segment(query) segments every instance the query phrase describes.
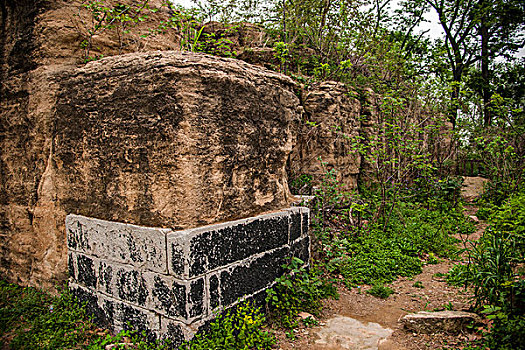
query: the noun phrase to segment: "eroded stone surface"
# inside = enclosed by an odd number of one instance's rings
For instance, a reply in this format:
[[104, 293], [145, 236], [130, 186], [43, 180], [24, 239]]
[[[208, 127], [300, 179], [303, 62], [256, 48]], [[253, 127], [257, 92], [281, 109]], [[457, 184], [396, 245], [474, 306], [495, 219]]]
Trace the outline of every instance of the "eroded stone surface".
[[344, 189], [353, 189], [357, 184], [357, 177], [360, 171], [361, 157], [358, 153], [353, 151], [352, 146], [353, 138], [358, 137], [361, 127], [360, 115], [361, 109], [361, 104], [357, 98], [357, 94], [346, 89], [344, 84], [330, 81], [321, 83], [307, 92], [304, 97], [304, 105], [305, 113], [308, 117], [309, 124], [304, 124], [299, 132], [297, 144], [291, 156], [291, 170], [292, 175], [311, 174], [314, 178], [314, 183], [320, 183], [327, 170], [335, 168], [337, 172], [337, 180], [341, 182]]
[[474, 322], [478, 322], [480, 317], [475, 314], [461, 311], [448, 311], [430, 312], [422, 311], [414, 314], [409, 314], [405, 316], [400, 320], [408, 330], [418, 333], [438, 333], [442, 332], [447, 333], [458, 333], [466, 328], [466, 326]]
[[[287, 183], [286, 162], [295, 140], [295, 131], [301, 112], [293, 81], [285, 76], [235, 60], [219, 58], [201, 54], [173, 52], [172, 51], [123, 55], [89, 63], [81, 68], [42, 68], [32, 72], [31, 100], [2, 102], [3, 127], [1, 140], [0, 243], [0, 274], [21, 284], [36, 284], [53, 287], [53, 280], [64, 280], [67, 272], [64, 222], [67, 213], [71, 213], [131, 224], [182, 229], [247, 217], [286, 207], [292, 200]], [[153, 264], [155, 252], [142, 249], [141, 255], [124, 257], [143, 259], [145, 264]], [[131, 252], [126, 231], [119, 228], [121, 247]], [[123, 251], [116, 247], [115, 258]], [[70, 244], [82, 244], [74, 240]]]
[[314, 342], [318, 345], [325, 346], [330, 349], [337, 348], [356, 350], [377, 350], [380, 343], [393, 333], [392, 329], [384, 328], [376, 323], [363, 323], [353, 318], [341, 316], [338, 316], [327, 321], [326, 323], [317, 334], [319, 338]]

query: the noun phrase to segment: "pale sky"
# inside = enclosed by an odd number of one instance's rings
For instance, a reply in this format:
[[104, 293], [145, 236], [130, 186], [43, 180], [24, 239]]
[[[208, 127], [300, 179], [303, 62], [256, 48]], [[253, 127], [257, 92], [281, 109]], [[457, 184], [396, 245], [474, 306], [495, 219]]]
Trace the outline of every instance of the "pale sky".
[[[425, 22], [420, 25], [417, 29], [424, 30], [430, 29], [427, 35], [434, 39], [441, 37], [443, 37], [443, 31], [441, 26], [439, 23], [438, 17], [434, 10], [426, 13], [425, 18], [430, 22]], [[174, 4], [179, 4], [185, 7], [190, 7], [195, 4], [190, 0], [171, 0]], [[517, 53], [517, 57], [525, 57], [525, 46]]]

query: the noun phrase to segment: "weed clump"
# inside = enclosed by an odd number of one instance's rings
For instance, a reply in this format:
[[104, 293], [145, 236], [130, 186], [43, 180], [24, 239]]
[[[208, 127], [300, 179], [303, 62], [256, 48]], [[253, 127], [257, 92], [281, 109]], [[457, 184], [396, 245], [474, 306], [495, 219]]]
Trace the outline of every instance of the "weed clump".
[[371, 295], [379, 298], [384, 299], [388, 298], [390, 295], [394, 293], [394, 290], [390, 288], [383, 285], [377, 284], [371, 288], [366, 292]]

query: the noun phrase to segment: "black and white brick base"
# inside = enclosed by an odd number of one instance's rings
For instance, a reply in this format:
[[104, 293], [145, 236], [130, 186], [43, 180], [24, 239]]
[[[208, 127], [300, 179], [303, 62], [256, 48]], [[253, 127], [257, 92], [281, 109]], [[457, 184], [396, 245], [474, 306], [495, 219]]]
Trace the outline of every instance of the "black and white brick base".
[[150, 228], [75, 215], [67, 215], [66, 223], [70, 277], [69, 287], [80, 300], [84, 302], [98, 324], [115, 332], [130, 328], [145, 332], [150, 339], [170, 339], [176, 344], [192, 338], [196, 332], [219, 312], [236, 304], [239, 300], [259, 296], [284, 272], [283, 265], [288, 257], [295, 256], [308, 263], [310, 252], [310, 243], [308, 234], [309, 210], [303, 207], [293, 207], [281, 211], [240, 220], [180, 231], [160, 228]]

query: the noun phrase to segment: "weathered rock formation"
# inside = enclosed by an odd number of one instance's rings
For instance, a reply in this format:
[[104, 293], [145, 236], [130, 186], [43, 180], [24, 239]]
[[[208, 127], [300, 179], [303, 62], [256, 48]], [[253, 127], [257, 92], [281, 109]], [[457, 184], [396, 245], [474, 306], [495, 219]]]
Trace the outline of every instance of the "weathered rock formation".
[[[287, 77], [237, 61], [190, 53], [159, 52], [110, 57], [78, 68], [70, 64], [77, 61], [68, 29], [62, 32], [55, 27], [61, 23], [52, 19], [72, 9], [57, 1], [1, 1], [1, 66], [0, 143], [0, 274], [14, 282], [51, 288], [66, 277], [65, 215], [71, 213], [144, 225], [178, 228], [185, 228], [244, 217], [285, 207], [290, 200], [285, 168], [287, 158], [295, 141], [293, 129], [299, 120], [301, 111], [293, 82]], [[54, 52], [62, 44], [66, 49]]]
[[285, 170], [286, 160], [295, 141], [292, 129], [299, 118], [299, 101], [294, 93], [292, 81], [285, 77], [238, 61], [191, 53], [158, 52], [114, 57], [91, 63], [79, 69], [46, 69], [32, 73], [28, 100], [25, 109], [12, 112], [14, 107], [3, 109], [2, 158], [2, 274], [12, 276], [15, 271], [19, 282], [30, 283], [60, 279], [65, 272], [64, 221], [67, 213], [153, 226], [184, 228], [234, 219], [284, 207], [290, 199]]
[[343, 84], [335, 82], [324, 82], [308, 90], [303, 98], [306, 122], [302, 124], [298, 137], [298, 141], [290, 160], [290, 171], [292, 175], [308, 174], [312, 176], [315, 183], [319, 183], [328, 170], [337, 169], [337, 178], [346, 190], [355, 188], [360, 169], [361, 157], [353, 150], [352, 145], [361, 128], [360, 116], [361, 112], [361, 105], [352, 91], [348, 91]]

